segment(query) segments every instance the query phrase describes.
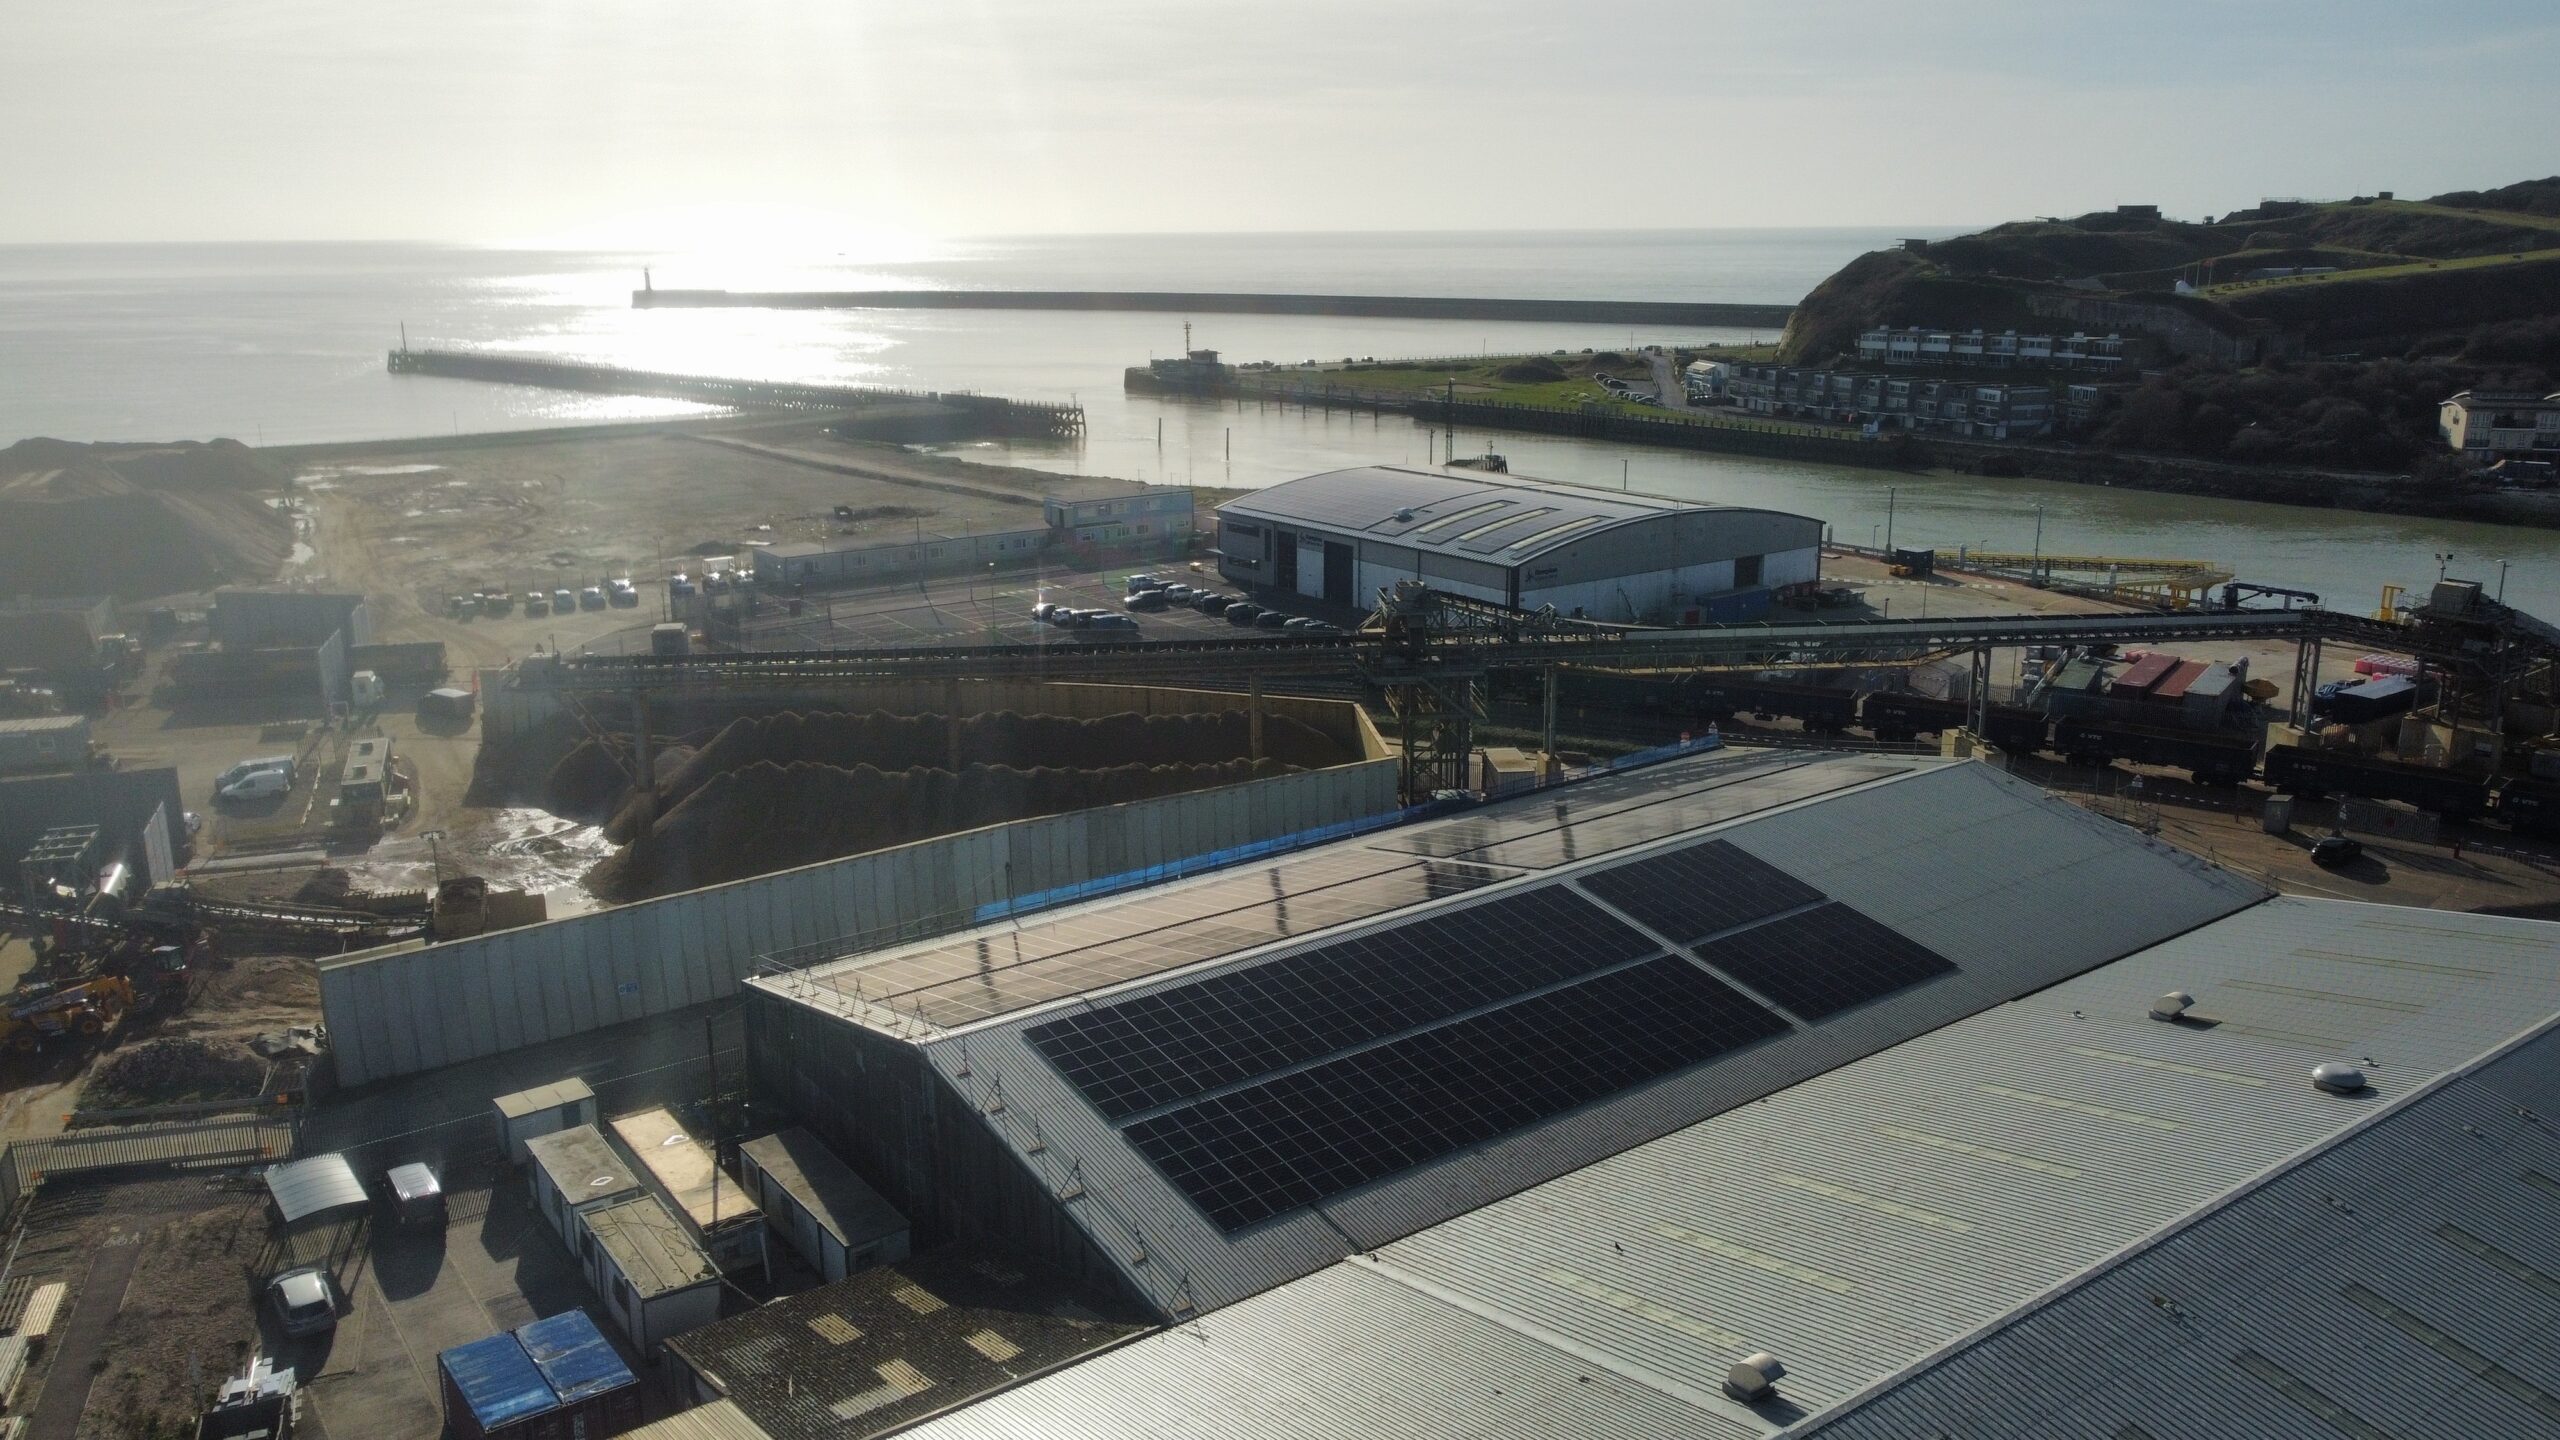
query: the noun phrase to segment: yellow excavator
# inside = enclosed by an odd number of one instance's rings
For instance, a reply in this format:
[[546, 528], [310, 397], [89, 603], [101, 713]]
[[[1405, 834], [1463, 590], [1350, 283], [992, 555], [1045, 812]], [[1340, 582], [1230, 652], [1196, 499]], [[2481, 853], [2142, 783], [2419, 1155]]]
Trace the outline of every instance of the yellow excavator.
[[135, 1005], [137, 993], [130, 979], [118, 974], [103, 974], [71, 984], [33, 994], [22, 991], [8, 998], [6, 1015], [0, 1015], [0, 1048], [23, 1054], [38, 1051], [47, 1040], [66, 1035], [95, 1039], [110, 1029]]

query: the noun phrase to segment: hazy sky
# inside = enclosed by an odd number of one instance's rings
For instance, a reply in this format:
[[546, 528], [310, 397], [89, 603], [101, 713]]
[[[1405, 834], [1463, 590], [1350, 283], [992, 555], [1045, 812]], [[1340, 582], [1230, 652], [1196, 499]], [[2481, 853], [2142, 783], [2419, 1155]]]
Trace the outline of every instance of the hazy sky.
[[1647, 0], [1607, 5], [1497, 0], [41, 0], [0, 0], [0, 241], [404, 238], [681, 247], [987, 233], [1958, 224], [2148, 200], [2179, 214], [2215, 213], [2268, 195], [2425, 194], [2560, 171], [2560, 5], [2548, 0], [2218, 0], [1757, 0]]

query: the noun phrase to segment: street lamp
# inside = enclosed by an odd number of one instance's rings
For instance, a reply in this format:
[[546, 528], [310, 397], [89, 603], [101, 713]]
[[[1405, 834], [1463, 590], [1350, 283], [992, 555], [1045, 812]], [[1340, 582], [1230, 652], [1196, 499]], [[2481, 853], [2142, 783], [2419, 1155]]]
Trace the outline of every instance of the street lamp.
[[2040, 569], [2041, 551], [2041, 535], [2044, 517], [2044, 507], [2040, 504], [2035, 507], [2036, 517], [2034, 556], [2031, 566], [2031, 573]]
[[1880, 524], [1871, 524], [1871, 542], [1869, 547], [1871, 551], [1879, 549], [1878, 539], [1882, 528]]
[[2452, 552], [2441, 552], [2434, 555], [2439, 564], [2439, 582], [2445, 578], [2448, 565], [2457, 556]]

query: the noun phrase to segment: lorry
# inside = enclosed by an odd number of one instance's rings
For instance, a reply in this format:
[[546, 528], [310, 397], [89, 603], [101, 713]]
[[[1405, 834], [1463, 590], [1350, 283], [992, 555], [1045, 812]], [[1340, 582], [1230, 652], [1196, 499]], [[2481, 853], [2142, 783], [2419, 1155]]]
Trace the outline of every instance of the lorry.
[[679, 622], [664, 622], [651, 627], [651, 655], [663, 657], [683, 657], [690, 653], [690, 637], [686, 626]]

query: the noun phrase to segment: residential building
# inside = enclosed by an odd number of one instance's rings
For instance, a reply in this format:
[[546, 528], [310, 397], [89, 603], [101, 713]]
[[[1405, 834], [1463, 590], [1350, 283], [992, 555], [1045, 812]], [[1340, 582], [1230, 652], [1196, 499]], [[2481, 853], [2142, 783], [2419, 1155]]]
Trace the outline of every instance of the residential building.
[[2076, 332], [2070, 335], [2024, 334], [2013, 330], [1993, 333], [1979, 329], [1960, 331], [1882, 327], [1861, 334], [1858, 344], [1859, 359], [1868, 364], [2113, 369], [2126, 365], [2125, 342], [2121, 335], [2094, 336]]
[[2507, 458], [2550, 459], [2560, 455], [2560, 393], [2537, 395], [2527, 392], [2463, 391], [2447, 399], [2440, 405], [2439, 432], [2448, 447], [2484, 464]]
[[1816, 370], [1772, 365], [1739, 365], [1728, 388], [1736, 403], [1749, 413], [1861, 425], [1877, 430], [1935, 431], [1973, 439], [2012, 440], [2039, 438], [2053, 433], [2056, 419], [2055, 397], [2050, 385], [1924, 379], [1899, 375]]

